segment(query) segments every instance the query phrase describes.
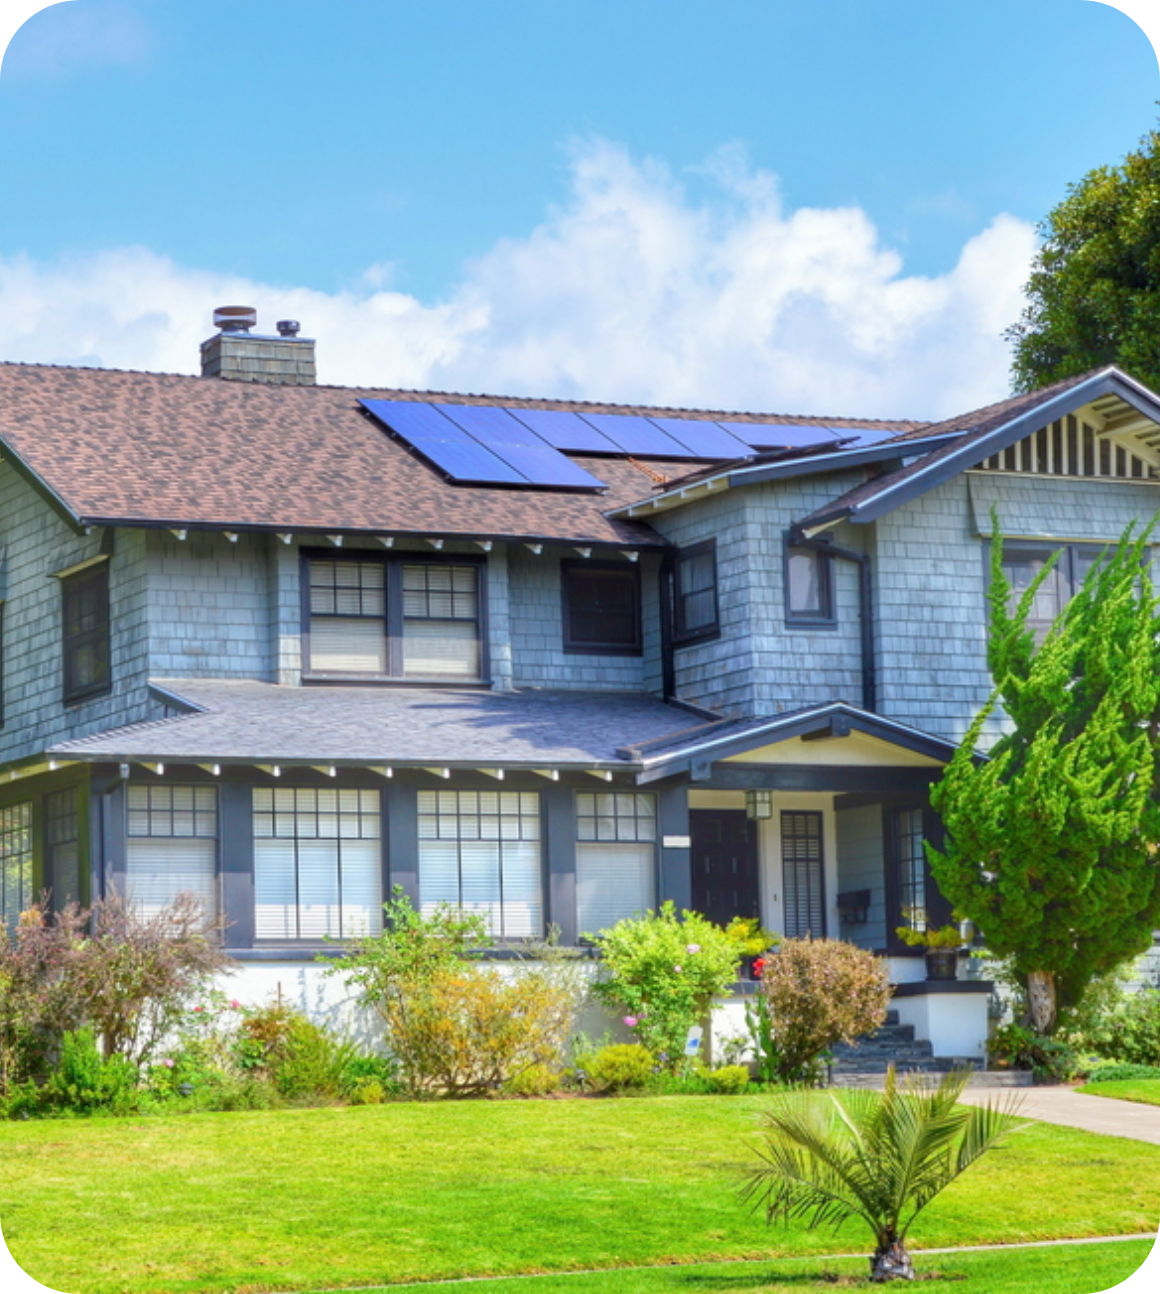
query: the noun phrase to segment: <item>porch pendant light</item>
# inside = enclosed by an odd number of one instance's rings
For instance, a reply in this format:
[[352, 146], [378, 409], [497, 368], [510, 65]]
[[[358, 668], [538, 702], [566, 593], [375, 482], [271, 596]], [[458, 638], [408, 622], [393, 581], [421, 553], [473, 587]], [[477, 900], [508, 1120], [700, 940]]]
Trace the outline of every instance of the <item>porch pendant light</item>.
[[747, 790], [746, 795], [746, 816], [752, 820], [767, 820], [773, 818], [773, 793], [769, 790]]

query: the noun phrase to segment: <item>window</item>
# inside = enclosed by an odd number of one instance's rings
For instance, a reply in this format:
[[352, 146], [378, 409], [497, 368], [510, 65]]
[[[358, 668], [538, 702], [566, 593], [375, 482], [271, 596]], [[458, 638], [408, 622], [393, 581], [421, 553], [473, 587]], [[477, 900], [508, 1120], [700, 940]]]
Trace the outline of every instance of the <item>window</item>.
[[108, 565], [103, 562], [61, 579], [63, 642], [63, 700], [68, 703], [107, 692], [111, 687]]
[[215, 786], [187, 786], [130, 784], [127, 793], [128, 819], [126, 871], [126, 886], [129, 899], [144, 916], [154, 915], [185, 891], [196, 895], [208, 915], [217, 916], [217, 792]]
[[577, 821], [576, 876], [578, 930], [583, 934], [594, 934], [615, 925], [619, 920], [643, 913], [654, 906], [657, 828], [655, 795], [645, 793], [578, 793], [575, 800]]
[[1032, 546], [1003, 544], [1003, 572], [1011, 586], [1009, 609], [1013, 612], [1022, 597], [1055, 553], [1059, 554], [1057, 561], [1036, 592], [1028, 617], [1027, 626], [1034, 634], [1037, 642], [1041, 642], [1067, 604], [1082, 586], [1088, 573], [1107, 550], [1099, 546]]
[[926, 860], [924, 846], [924, 815], [921, 808], [894, 810], [891, 836], [893, 848], [896, 890], [901, 924], [919, 931], [927, 930], [928, 925], [926, 882]]
[[23, 801], [0, 808], [0, 920], [12, 930], [20, 915], [33, 901], [32, 801]]
[[418, 792], [419, 886], [422, 912], [429, 913], [441, 902], [485, 917], [492, 934], [500, 938], [535, 938], [543, 934], [540, 798], [536, 792], [422, 791]]
[[642, 650], [639, 569], [634, 565], [582, 561], [562, 563], [563, 622], [565, 652], [616, 655], [640, 655]]
[[784, 931], [787, 938], [825, 938], [823, 834], [822, 813], [814, 811], [782, 811], [781, 816], [781, 838], [784, 908]]
[[0, 600], [0, 728], [4, 722], [4, 617], [5, 603]]
[[71, 902], [80, 902], [79, 844], [79, 827], [76, 789], [71, 787], [45, 795], [45, 830], [46, 862], [52, 893], [53, 906], [58, 910]]
[[370, 790], [323, 788], [258, 788], [253, 793], [255, 892], [255, 934], [258, 939], [288, 940], [356, 937], [381, 932], [382, 889], [381, 810], [379, 792]]
[[833, 625], [836, 620], [832, 584], [832, 558], [817, 549], [787, 544], [785, 550], [784, 574], [787, 623], [812, 626]]
[[477, 679], [483, 675], [479, 567], [478, 563], [422, 562], [373, 556], [337, 559], [313, 554], [307, 561], [309, 596], [308, 637], [309, 670], [314, 676], [449, 679]]
[[710, 541], [684, 550], [677, 555], [674, 570], [674, 643], [680, 645], [715, 637], [719, 632], [715, 541]]

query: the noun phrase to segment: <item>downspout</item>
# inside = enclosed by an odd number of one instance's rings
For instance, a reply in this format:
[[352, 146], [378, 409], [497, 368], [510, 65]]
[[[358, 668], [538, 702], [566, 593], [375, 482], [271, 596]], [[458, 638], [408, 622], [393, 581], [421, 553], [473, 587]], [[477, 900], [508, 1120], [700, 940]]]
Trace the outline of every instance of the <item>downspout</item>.
[[794, 547], [807, 549], [859, 565], [859, 597], [862, 696], [861, 709], [875, 714], [877, 703], [877, 676], [875, 646], [875, 630], [872, 597], [871, 568], [869, 555], [791, 532], [791, 540]]

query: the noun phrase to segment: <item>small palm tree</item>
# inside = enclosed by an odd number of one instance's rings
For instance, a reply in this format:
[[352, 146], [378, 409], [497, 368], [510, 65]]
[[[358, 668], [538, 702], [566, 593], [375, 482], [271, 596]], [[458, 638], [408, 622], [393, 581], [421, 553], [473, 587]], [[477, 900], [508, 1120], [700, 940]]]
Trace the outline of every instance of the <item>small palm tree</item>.
[[957, 1106], [969, 1077], [969, 1070], [946, 1074], [936, 1088], [912, 1078], [900, 1085], [891, 1066], [883, 1092], [856, 1090], [823, 1093], [801, 1090], [780, 1094], [765, 1118], [766, 1132], [756, 1154], [764, 1161], [743, 1186], [743, 1196], [766, 1215], [767, 1222], [807, 1219], [811, 1228], [831, 1222], [836, 1227], [852, 1217], [861, 1217], [874, 1232], [876, 1247], [870, 1261], [872, 1282], [914, 1278], [913, 1265], [904, 1244], [910, 1227], [926, 1205], [982, 1155], [1016, 1129], [1016, 1103], [1009, 1100], [976, 1108]]

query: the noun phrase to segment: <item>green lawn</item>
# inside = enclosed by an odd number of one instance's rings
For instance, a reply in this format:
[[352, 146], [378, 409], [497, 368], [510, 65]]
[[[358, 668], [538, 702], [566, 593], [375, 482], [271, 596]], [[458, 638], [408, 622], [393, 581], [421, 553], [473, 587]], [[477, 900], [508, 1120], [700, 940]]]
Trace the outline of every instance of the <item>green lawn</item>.
[[1160, 1080], [1137, 1079], [1090, 1083], [1080, 1086], [1076, 1090], [1081, 1093], [1107, 1097], [1153, 1105], [1160, 1105]]
[[[570, 1276], [565, 1282], [558, 1276], [474, 1281], [469, 1294], [803, 1294], [847, 1288], [880, 1289], [865, 1278], [866, 1260], [816, 1259], [688, 1266]], [[963, 1294], [1091, 1294], [1117, 1286], [1141, 1266], [1153, 1245], [1152, 1241], [958, 1255], [915, 1254], [924, 1289], [943, 1288]], [[381, 1294], [415, 1287], [397, 1286], [381, 1287]]]
[[[224, 1291], [311, 1290], [463, 1275], [503, 1275], [695, 1260], [790, 1257], [860, 1251], [867, 1238], [852, 1226], [839, 1233], [768, 1229], [739, 1203], [733, 1187], [751, 1163], [744, 1144], [753, 1135], [761, 1098], [668, 1097], [643, 1100], [441, 1103], [116, 1120], [0, 1124], [0, 1223], [15, 1259], [45, 1285], [74, 1294], [187, 1294]], [[977, 1165], [929, 1209], [912, 1240], [928, 1246], [1152, 1232], [1160, 1218], [1160, 1147], [1035, 1124]]]

